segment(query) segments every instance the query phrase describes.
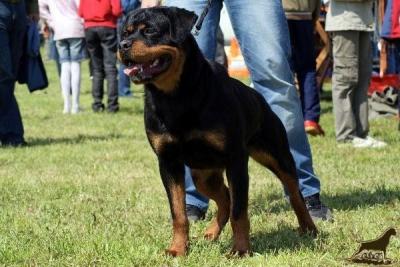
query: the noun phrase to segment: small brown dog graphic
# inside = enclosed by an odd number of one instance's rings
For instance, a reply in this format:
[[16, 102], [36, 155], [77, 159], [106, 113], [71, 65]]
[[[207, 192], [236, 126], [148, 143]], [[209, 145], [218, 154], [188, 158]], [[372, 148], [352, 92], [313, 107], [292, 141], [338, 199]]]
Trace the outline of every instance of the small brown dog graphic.
[[373, 240], [367, 241], [362, 241], [359, 248], [349, 259], [350, 261], [358, 263], [377, 264], [391, 264], [393, 260], [386, 258], [386, 252], [390, 239], [391, 235], [396, 235], [396, 230], [393, 228], [388, 228], [381, 236]]

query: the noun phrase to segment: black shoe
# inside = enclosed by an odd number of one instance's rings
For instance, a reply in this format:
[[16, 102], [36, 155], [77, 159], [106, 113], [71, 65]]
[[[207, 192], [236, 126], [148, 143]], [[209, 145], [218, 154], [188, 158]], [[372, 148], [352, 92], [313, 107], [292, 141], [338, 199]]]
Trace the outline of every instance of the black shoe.
[[320, 201], [320, 197], [319, 193], [318, 193], [311, 196], [307, 197], [304, 198], [306, 206], [308, 210], [310, 215], [314, 221], [318, 220], [327, 221], [333, 221], [333, 216], [331, 210]]
[[119, 111], [119, 107], [115, 107], [117, 108], [108, 108], [107, 111], [109, 113], [117, 113]]
[[195, 222], [200, 220], [204, 220], [205, 218], [206, 211], [204, 211], [196, 206], [190, 205], [186, 205], [186, 211], [188, 219], [191, 222]]
[[104, 104], [92, 104], [92, 110], [97, 113], [99, 112], [103, 112], [105, 108]]

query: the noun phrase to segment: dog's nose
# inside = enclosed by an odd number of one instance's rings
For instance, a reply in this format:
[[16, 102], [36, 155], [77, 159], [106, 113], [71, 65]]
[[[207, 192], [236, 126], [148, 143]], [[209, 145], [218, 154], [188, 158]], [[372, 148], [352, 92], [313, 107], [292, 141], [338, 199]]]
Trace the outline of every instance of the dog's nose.
[[132, 41], [128, 40], [122, 40], [119, 44], [119, 49], [122, 50], [127, 50], [131, 47], [132, 43]]

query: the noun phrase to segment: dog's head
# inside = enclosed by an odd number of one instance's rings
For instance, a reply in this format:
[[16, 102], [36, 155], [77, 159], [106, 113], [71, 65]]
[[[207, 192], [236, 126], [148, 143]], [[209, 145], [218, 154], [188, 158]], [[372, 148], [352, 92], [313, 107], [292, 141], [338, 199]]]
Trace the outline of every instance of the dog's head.
[[144, 84], [151, 83], [161, 90], [168, 92], [174, 89], [179, 81], [185, 60], [185, 52], [182, 45], [190, 34], [191, 30], [197, 19], [196, 14], [183, 9], [172, 7], [157, 7], [136, 10], [128, 14], [120, 33], [121, 39], [119, 45], [118, 56], [120, 60], [126, 67], [125, 72], [135, 84]]

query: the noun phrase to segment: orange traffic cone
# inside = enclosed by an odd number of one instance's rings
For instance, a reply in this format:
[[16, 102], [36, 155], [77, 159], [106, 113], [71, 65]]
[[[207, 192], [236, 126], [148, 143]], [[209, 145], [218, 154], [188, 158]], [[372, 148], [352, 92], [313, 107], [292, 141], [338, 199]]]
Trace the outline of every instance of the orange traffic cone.
[[228, 62], [228, 71], [230, 75], [230, 76], [240, 78], [249, 78], [250, 75], [248, 70], [245, 64], [245, 62], [240, 50], [238, 42], [236, 38], [232, 38], [230, 48], [227, 52]]

